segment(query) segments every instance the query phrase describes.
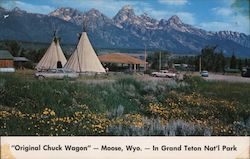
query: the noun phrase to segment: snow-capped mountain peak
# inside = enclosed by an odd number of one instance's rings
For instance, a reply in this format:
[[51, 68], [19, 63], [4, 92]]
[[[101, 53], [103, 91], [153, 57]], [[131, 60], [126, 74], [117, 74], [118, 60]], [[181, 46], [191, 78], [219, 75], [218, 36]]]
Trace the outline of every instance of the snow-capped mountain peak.
[[168, 23], [171, 25], [182, 25], [183, 23], [177, 15], [172, 16], [170, 19], [169, 17]]
[[[245, 56], [244, 55], [249, 54], [250, 42], [250, 36], [245, 34], [231, 31], [210, 32], [182, 22], [178, 16], [173, 16], [167, 20], [163, 19], [159, 21], [159, 20], [152, 18], [149, 14], [136, 15], [132, 7], [130, 6], [124, 6], [117, 14], [114, 18], [108, 17], [96, 9], [92, 9], [86, 12], [82, 12], [71, 8], [59, 8], [47, 15], [30, 13], [24, 12], [17, 8], [12, 11], [6, 10], [0, 7], [0, 24], [0, 30], [5, 30], [12, 27], [12, 30], [4, 31], [0, 32], [0, 40], [9, 39], [15, 39], [29, 41], [40, 41], [47, 42], [50, 37], [53, 26], [60, 26], [61, 36], [65, 43], [69, 43], [76, 42], [77, 39], [75, 35], [81, 31], [84, 24], [86, 24], [86, 27], [93, 42], [94, 46], [109, 48], [143, 48], [146, 44], [148, 48], [165, 49], [178, 53], [198, 53], [205, 45], [217, 45], [228, 54], [230, 54], [230, 50], [234, 49], [238, 51], [239, 55]], [[4, 19], [5, 15], [10, 15], [10, 18]]]
[[10, 11], [21, 14], [26, 13], [27, 13], [27, 12], [23, 10], [18, 7], [16, 7], [14, 8]]
[[77, 10], [72, 8], [67, 7], [65, 8], [61, 8], [57, 9], [49, 14], [50, 16], [57, 17], [66, 21], [72, 22], [78, 24], [78, 25], [82, 25], [83, 21], [83, 13]]
[[136, 17], [136, 16], [133, 9], [130, 5], [127, 5], [125, 6], [120, 10], [119, 11], [114, 18], [113, 18], [116, 24], [121, 24], [127, 21], [131, 20]]

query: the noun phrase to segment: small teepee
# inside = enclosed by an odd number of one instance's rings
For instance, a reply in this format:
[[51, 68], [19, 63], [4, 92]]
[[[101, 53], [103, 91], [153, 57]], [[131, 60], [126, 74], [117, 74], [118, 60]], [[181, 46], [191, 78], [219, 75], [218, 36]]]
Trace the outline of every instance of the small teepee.
[[67, 61], [62, 50], [60, 46], [59, 40], [54, 33], [54, 37], [53, 40], [51, 44], [44, 55], [35, 68], [38, 70], [46, 70], [50, 69], [63, 68]]
[[76, 49], [66, 64], [65, 67], [67, 69], [73, 70], [79, 73], [89, 73], [87, 72], [94, 73], [101, 73], [105, 72], [105, 70], [102, 65], [97, 56], [93, 48], [86, 32], [84, 31], [81, 35], [79, 42]]

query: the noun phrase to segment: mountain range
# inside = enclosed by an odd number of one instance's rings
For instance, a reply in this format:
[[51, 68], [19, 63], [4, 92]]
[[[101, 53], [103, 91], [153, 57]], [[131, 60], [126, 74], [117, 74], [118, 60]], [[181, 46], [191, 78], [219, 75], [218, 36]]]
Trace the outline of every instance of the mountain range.
[[127, 5], [122, 8], [112, 19], [108, 17], [96, 9], [92, 9], [86, 12], [82, 12], [72, 8], [59, 8], [47, 15], [30, 13], [27, 12], [18, 8], [7, 10], [3, 8], [0, 8], [0, 40], [17, 40], [35, 42], [42, 42], [46, 43], [50, 42], [53, 34], [53, 30], [58, 29], [58, 34], [61, 38], [62, 43], [72, 44], [76, 44], [78, 40], [77, 34], [83, 31], [83, 26], [87, 30], [90, 39], [95, 48], [115, 48], [138, 49], [142, 49], [146, 46], [147, 48], [154, 49], [167, 50], [175, 53], [188, 54], [199, 54], [202, 48], [208, 45], [218, 45], [218, 49], [222, 51], [227, 55], [232, 55], [233, 51], [237, 56], [248, 57], [250, 56], [250, 36], [243, 33], [228, 31], [213, 32], [204, 30], [182, 22], [178, 16], [174, 15], [167, 20], [165, 19], [157, 20], [144, 13], [141, 15], [136, 15], [132, 7]]

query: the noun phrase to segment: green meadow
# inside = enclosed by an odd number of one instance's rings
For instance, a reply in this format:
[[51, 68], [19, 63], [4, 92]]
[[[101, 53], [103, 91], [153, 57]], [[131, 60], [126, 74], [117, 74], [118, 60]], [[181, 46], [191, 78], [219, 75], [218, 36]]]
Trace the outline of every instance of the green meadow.
[[250, 135], [250, 84], [244, 83], [210, 82], [204, 80], [199, 77], [188, 77], [181, 81], [167, 80], [142, 80], [137, 77], [143, 75], [126, 75], [101, 77], [93, 77], [83, 78], [76, 80], [38, 80], [34, 78], [31, 72], [24, 75], [19, 73], [11, 74], [0, 74], [0, 132], [1, 136], [10, 135], [36, 135], [40, 136], [47, 135], [55, 136], [60, 135], [70, 136], [85, 135], [103, 136], [108, 135], [135, 136], [152, 136], [156, 135], [165, 136], [188, 136], [192, 135], [205, 136], [220, 136], [224, 135], [239, 136]]

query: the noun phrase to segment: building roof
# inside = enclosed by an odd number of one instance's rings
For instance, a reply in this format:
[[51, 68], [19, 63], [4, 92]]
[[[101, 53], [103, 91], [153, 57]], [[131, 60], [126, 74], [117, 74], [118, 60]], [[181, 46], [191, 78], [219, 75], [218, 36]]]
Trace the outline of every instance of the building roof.
[[14, 62], [26, 62], [31, 61], [25, 57], [14, 57]]
[[124, 53], [112, 53], [110, 54], [106, 54], [98, 56], [98, 58], [99, 58], [101, 62], [111, 63], [115, 63], [130, 64], [139, 64], [144, 65], [145, 63], [146, 62], [137, 58]]
[[5, 50], [0, 50], [0, 59], [3, 60], [13, 60], [13, 57], [9, 51]]

